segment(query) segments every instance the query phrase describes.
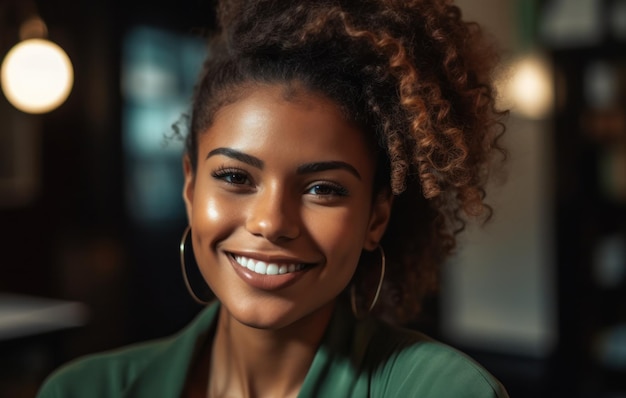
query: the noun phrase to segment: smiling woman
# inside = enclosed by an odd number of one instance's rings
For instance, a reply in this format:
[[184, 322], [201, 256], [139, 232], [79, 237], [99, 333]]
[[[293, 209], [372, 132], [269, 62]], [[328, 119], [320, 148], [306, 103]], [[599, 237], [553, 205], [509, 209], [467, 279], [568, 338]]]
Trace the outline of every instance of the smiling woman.
[[466, 356], [417, 332], [397, 328], [378, 320], [377, 316], [402, 322], [418, 313], [421, 298], [433, 289], [438, 267], [454, 247], [456, 233], [461, 230], [467, 217], [489, 216], [483, 190], [494, 153], [502, 153], [495, 140], [503, 130], [499, 121], [504, 114], [495, 110], [489, 73], [494, 59], [477, 26], [461, 21], [459, 9], [443, 0], [339, 0], [305, 1], [251, 0], [220, 3], [221, 33], [211, 41], [211, 55], [197, 84], [183, 162], [185, 179], [183, 195], [190, 227], [185, 233], [182, 248], [193, 252], [199, 270], [216, 298], [187, 329], [173, 337], [83, 359], [62, 368], [42, 387], [41, 396], [365, 397], [507, 397], [504, 388], [486, 371]]
[[[262, 328], [277, 329], [302, 324], [309, 330], [318, 330], [321, 336], [331, 315], [335, 299], [350, 282], [362, 251], [375, 249], [385, 229], [390, 212], [391, 194], [382, 194], [373, 202], [372, 195], [375, 171], [374, 152], [362, 131], [346, 121], [336, 105], [324, 97], [310, 93], [303, 88], [293, 88], [292, 99], [284, 99], [286, 86], [260, 84], [249, 89], [239, 100], [220, 109], [212, 123], [198, 138], [199, 163], [194, 168], [186, 157], [184, 197], [192, 231], [194, 253], [205, 279], [230, 316], [242, 324]], [[294, 271], [276, 276], [268, 275], [267, 264], [286, 269], [293, 265]]]

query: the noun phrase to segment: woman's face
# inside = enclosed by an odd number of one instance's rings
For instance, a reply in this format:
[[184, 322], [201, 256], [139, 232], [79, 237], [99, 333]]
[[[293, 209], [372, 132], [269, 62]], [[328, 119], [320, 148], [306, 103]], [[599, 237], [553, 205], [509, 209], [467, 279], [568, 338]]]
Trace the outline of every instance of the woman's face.
[[302, 92], [285, 100], [284, 86], [256, 86], [241, 99], [218, 110], [211, 127], [198, 136], [198, 168], [194, 171], [185, 158], [185, 184], [183, 194], [191, 227], [194, 252], [204, 278], [230, 315], [241, 323], [259, 328], [278, 329], [310, 317], [329, 317], [335, 299], [351, 280], [362, 250], [374, 250], [384, 231], [390, 212], [390, 198], [382, 197], [372, 201], [372, 194], [375, 165], [373, 153], [361, 131], [345, 121], [336, 105], [326, 98]]

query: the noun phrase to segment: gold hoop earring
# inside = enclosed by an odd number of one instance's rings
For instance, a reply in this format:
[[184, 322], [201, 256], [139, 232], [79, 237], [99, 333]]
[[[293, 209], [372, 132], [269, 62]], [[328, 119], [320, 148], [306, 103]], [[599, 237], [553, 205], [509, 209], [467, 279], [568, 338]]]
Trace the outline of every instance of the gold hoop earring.
[[[381, 258], [381, 270], [379, 279], [374, 297], [368, 309], [368, 313], [370, 313], [377, 303], [381, 292], [386, 270], [386, 259], [384, 251], [381, 245], [377, 245]], [[352, 312], [358, 319], [359, 315], [357, 310], [356, 299], [356, 289], [355, 284], [352, 284], [350, 292], [350, 297]]]
[[191, 297], [198, 303], [202, 305], [206, 305], [210, 302], [200, 299], [194, 291], [192, 287], [187, 274], [185, 256], [185, 249], [187, 238], [191, 230], [191, 226], [187, 226], [182, 236], [179, 249], [180, 251], [180, 255], [181, 269], [184, 282], [187, 289]]

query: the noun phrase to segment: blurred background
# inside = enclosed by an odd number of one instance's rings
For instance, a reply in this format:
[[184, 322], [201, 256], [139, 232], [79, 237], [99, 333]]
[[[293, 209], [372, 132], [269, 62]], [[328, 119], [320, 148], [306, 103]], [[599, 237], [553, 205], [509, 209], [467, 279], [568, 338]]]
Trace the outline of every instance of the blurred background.
[[[203, 34], [215, 24], [212, 0], [182, 0], [169, 4], [140, 0], [0, 0], [0, 53], [3, 94], [0, 98], [0, 337], [0, 397], [33, 397], [43, 379], [57, 366], [80, 355], [173, 333], [187, 323], [200, 309], [187, 294], [179, 269], [178, 244], [186, 223], [182, 200], [181, 142], [174, 127], [187, 109], [193, 85], [206, 52]], [[495, 210], [494, 219], [484, 227], [471, 227], [461, 239], [462, 247], [442, 272], [442, 291], [430, 301], [423, 319], [415, 325], [476, 358], [506, 385], [512, 397], [626, 397], [626, 0], [458, 0], [465, 18], [480, 22], [502, 47], [502, 66], [497, 74], [501, 105], [512, 109], [504, 142], [510, 152], [505, 177], [495, 178], [487, 199]], [[40, 94], [50, 81], [69, 83], [64, 87], [50, 87], [50, 103], [29, 103], [29, 83]], [[46, 62], [24, 50], [27, 44], [42, 44], [56, 43]], [[54, 65], [59, 76], [46, 75]]]

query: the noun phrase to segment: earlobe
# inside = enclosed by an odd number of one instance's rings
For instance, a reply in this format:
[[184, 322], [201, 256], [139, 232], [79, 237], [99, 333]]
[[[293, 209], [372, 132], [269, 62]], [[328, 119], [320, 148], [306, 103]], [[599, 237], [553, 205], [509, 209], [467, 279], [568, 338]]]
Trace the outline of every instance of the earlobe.
[[192, 215], [193, 199], [195, 184], [195, 173], [192, 166], [188, 155], [184, 155], [183, 160], [184, 184], [182, 194], [186, 209], [189, 224], [191, 224]]
[[373, 206], [368, 229], [368, 233], [364, 245], [364, 249], [368, 251], [372, 251], [376, 249], [387, 227], [390, 218], [393, 201], [393, 196], [390, 192], [386, 191], [380, 193], [375, 200]]

